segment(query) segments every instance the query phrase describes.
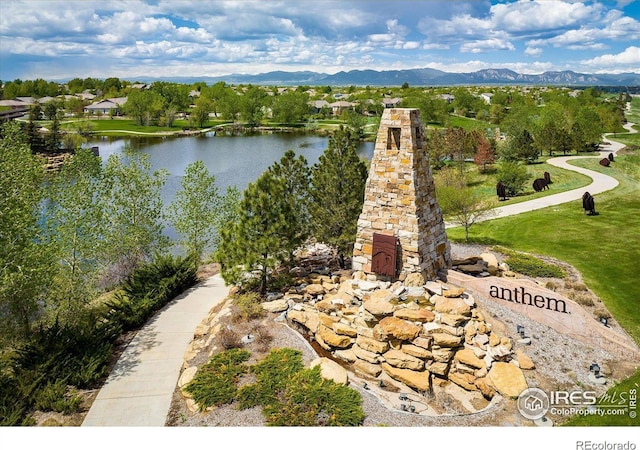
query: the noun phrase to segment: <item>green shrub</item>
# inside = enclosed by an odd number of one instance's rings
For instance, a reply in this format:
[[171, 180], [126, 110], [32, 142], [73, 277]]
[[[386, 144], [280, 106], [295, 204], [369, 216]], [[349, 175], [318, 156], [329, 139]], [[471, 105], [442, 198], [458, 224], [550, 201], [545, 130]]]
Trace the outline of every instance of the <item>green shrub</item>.
[[248, 351], [239, 349], [231, 349], [218, 354], [214, 355], [209, 362], [201, 367], [197, 372], [194, 378], [185, 388], [186, 391], [193, 395], [193, 399], [197, 402], [201, 411], [211, 406], [218, 406], [233, 402], [236, 396], [237, 390], [236, 384], [240, 376], [248, 371], [248, 367], [244, 364], [249, 358], [250, 354]]
[[251, 367], [251, 371], [256, 377], [256, 383], [242, 388], [238, 391], [238, 399], [241, 409], [261, 405], [268, 425], [275, 426], [356, 426], [361, 424], [365, 416], [361, 406], [361, 399], [359, 393], [347, 387], [321, 377], [319, 365], [309, 370], [304, 368], [300, 351], [285, 348], [274, 350], [260, 362]]
[[252, 385], [243, 387], [238, 394], [238, 398], [241, 410], [259, 405], [264, 406], [277, 401], [278, 392], [284, 390], [287, 384], [291, 382], [294, 374], [300, 371], [304, 367], [300, 351], [286, 348], [272, 350], [262, 361], [250, 367], [251, 372], [256, 376], [257, 382]]
[[142, 266], [135, 270], [123, 283], [120, 289], [106, 305], [110, 310], [109, 320], [115, 321], [121, 324], [124, 331], [131, 331], [139, 328], [155, 313], [178, 295], [197, 283], [196, 269], [191, 258], [174, 257], [170, 255], [156, 256], [153, 262]]
[[508, 264], [511, 270], [526, 276], [535, 277], [565, 278], [565, 274], [562, 268], [558, 266], [546, 263], [539, 259], [531, 256], [521, 255], [515, 255], [507, 258], [505, 262]]
[[67, 386], [62, 380], [47, 383], [42, 389], [35, 393], [35, 408], [41, 411], [53, 411], [65, 414], [73, 413], [79, 411], [83, 399], [73, 390], [67, 393]]
[[267, 419], [267, 424], [273, 426], [356, 426], [361, 425], [365, 417], [364, 413], [361, 407], [361, 398], [358, 392], [346, 386], [322, 378], [319, 365], [296, 373], [279, 396], [279, 401], [265, 405], [263, 412]]
[[523, 192], [530, 177], [527, 171], [526, 167], [516, 162], [503, 161], [499, 164], [497, 174], [497, 180], [502, 182], [504, 184], [507, 195], [511, 197], [519, 195]]
[[560, 266], [547, 263], [534, 256], [522, 253], [519, 253], [503, 247], [496, 247], [496, 251], [498, 251], [506, 256], [505, 262], [511, 270], [526, 276], [535, 277], [558, 278], [565, 278], [566, 274]]
[[265, 313], [261, 305], [260, 297], [255, 291], [237, 295], [234, 301], [235, 305], [238, 307], [239, 313], [242, 319], [247, 320], [258, 318], [262, 317]]

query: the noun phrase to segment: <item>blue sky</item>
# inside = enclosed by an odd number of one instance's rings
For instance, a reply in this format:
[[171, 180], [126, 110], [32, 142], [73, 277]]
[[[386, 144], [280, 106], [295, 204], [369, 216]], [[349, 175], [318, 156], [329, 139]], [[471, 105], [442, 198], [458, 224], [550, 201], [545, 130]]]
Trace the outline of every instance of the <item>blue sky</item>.
[[0, 0], [0, 79], [58, 79], [94, 77], [103, 79], [112, 76], [132, 80], [139, 76], [219, 76], [234, 73], [260, 73], [277, 70], [292, 71], [310, 70], [327, 73], [357, 69], [385, 70], [428, 67], [453, 72], [470, 72], [486, 68], [508, 68], [521, 73], [537, 74], [550, 70], [570, 70], [589, 73], [640, 71], [640, 0], [585, 1], [536, 0], [506, 1], [357, 0], [347, 1], [319, 0], [233, 0], [229, 1], [181, 0], [111, 0], [107, 1], [75, 0]]

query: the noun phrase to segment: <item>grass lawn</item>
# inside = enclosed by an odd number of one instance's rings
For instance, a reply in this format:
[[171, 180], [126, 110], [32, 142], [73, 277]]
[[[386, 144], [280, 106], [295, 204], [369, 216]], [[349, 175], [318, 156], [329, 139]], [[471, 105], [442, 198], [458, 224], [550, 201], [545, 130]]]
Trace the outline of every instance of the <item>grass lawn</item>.
[[[595, 196], [597, 216], [585, 216], [580, 201], [504, 218], [496, 219], [474, 225], [470, 230], [470, 241], [487, 245], [501, 245], [512, 249], [550, 256], [565, 261], [574, 266], [580, 271], [587, 286], [594, 291], [605, 304], [614, 317], [636, 342], [640, 343], [640, 284], [638, 280], [638, 263], [640, 256], [640, 155], [622, 152], [609, 169], [598, 165], [597, 160], [582, 160], [572, 162], [576, 165], [609, 174], [619, 180], [620, 185], [613, 190]], [[622, 417], [609, 416], [605, 417], [586, 417], [570, 421], [569, 425], [625, 425]], [[464, 228], [457, 227], [446, 230], [450, 240], [460, 242], [464, 240]], [[640, 371], [624, 383], [640, 383]]]
[[[118, 118], [112, 119], [106, 118], [104, 119], [93, 119], [88, 121], [94, 125], [94, 130], [93, 134], [97, 135], [110, 136], [128, 135], [136, 133], [143, 134], [151, 134], [158, 133], [163, 134], [182, 131], [185, 128], [190, 128], [190, 123], [186, 120], [175, 120], [172, 127], [138, 125], [135, 120]], [[61, 125], [61, 129], [72, 129], [75, 122], [87, 121], [87, 119], [80, 119], [82, 120], [66, 121]], [[228, 121], [218, 120], [207, 122], [203, 128], [208, 128], [224, 124]], [[43, 126], [47, 126], [44, 121]]]
[[451, 115], [447, 117], [447, 127], [460, 127], [466, 130], [473, 130], [477, 129], [486, 130], [489, 128], [493, 129], [499, 126], [485, 121], [472, 118], [469, 118], [456, 115]]
[[[537, 163], [525, 166], [530, 175], [530, 179], [525, 188], [525, 192], [519, 196], [511, 197], [506, 201], [500, 202], [500, 206], [526, 201], [589, 185], [592, 179], [584, 175], [571, 171], [555, 167], [545, 162], [548, 158], [544, 157]], [[475, 164], [471, 163], [467, 163], [468, 173], [471, 179], [469, 186], [473, 188], [484, 198], [497, 200], [496, 191], [497, 176], [495, 171], [487, 173], [479, 173]], [[551, 184], [549, 189], [537, 193], [533, 190], [532, 185], [534, 178], [543, 178], [545, 170], [549, 172], [553, 183]], [[439, 174], [437, 170], [432, 173], [437, 181]]]

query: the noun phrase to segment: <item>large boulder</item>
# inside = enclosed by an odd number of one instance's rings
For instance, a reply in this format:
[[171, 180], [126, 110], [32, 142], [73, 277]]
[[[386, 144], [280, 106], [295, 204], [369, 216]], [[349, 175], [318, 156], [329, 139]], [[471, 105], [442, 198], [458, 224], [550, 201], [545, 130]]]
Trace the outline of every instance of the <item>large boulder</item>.
[[393, 315], [398, 318], [415, 322], [431, 322], [435, 319], [435, 315], [433, 312], [423, 308], [417, 309], [407, 308], [403, 308], [395, 311]]
[[410, 344], [403, 344], [401, 347], [401, 351], [409, 355], [422, 359], [432, 359], [433, 356], [431, 352], [425, 348]]
[[334, 322], [331, 327], [336, 334], [344, 335], [355, 338], [357, 335], [357, 330], [351, 326], [341, 322]]
[[429, 372], [425, 371], [415, 371], [407, 369], [402, 369], [394, 367], [387, 363], [382, 363], [381, 365], [383, 370], [392, 378], [403, 383], [412, 388], [422, 392], [427, 392], [430, 388], [430, 379]]
[[454, 336], [450, 334], [446, 333], [433, 333], [432, 335], [435, 344], [441, 347], [445, 347], [449, 348], [461, 346], [464, 339], [462, 336]]
[[404, 281], [404, 285], [408, 287], [420, 287], [425, 285], [426, 281], [424, 276], [420, 273], [415, 272], [413, 273], [409, 273], [406, 277]]
[[417, 370], [418, 371], [424, 369], [424, 362], [418, 358], [405, 353], [399, 350], [392, 349], [383, 354], [385, 361], [389, 364], [395, 367], [403, 369]]
[[520, 349], [516, 349], [516, 359], [520, 368], [524, 370], [530, 370], [535, 369], [535, 365], [531, 358], [527, 355]]
[[485, 362], [481, 359], [476, 356], [473, 350], [468, 348], [464, 348], [455, 353], [454, 359], [461, 363], [478, 369], [485, 368], [486, 366]]
[[407, 340], [409, 341], [414, 339], [419, 335], [423, 328], [396, 317], [385, 317], [377, 324], [383, 329], [386, 334], [401, 340]]
[[363, 349], [374, 353], [381, 354], [385, 352], [389, 349], [389, 345], [388, 341], [380, 341], [360, 335], [356, 339], [356, 344]]
[[443, 362], [448, 363], [453, 358], [454, 354], [454, 350], [450, 348], [432, 348], [432, 356], [435, 362]]
[[427, 366], [427, 370], [435, 375], [442, 377], [446, 377], [449, 371], [450, 366], [448, 363], [442, 362], [435, 362]]
[[288, 309], [288, 301], [286, 298], [283, 298], [268, 302], [261, 303], [261, 305], [264, 310], [268, 312], [275, 313], [279, 313], [284, 311]]
[[451, 298], [440, 296], [435, 296], [431, 298], [435, 301], [435, 309], [437, 312], [449, 314], [458, 315], [469, 316], [471, 313], [471, 308], [462, 298], [454, 297], [456, 298]]
[[316, 296], [325, 294], [325, 288], [320, 284], [310, 284], [303, 288], [304, 293], [312, 296]]
[[393, 298], [393, 294], [389, 291], [385, 289], [380, 289], [371, 294], [368, 299], [365, 299], [363, 303], [365, 310], [375, 316], [386, 316], [392, 314], [395, 309], [395, 305], [391, 301]]
[[287, 318], [292, 321], [296, 322], [302, 325], [312, 332], [312, 333], [316, 333], [318, 330], [320, 325], [320, 321], [318, 313], [314, 311], [308, 310], [298, 310], [294, 309], [287, 312]]
[[348, 383], [348, 376], [347, 372], [344, 368], [334, 361], [328, 358], [322, 357], [315, 360], [311, 363], [310, 367], [314, 367], [319, 364], [322, 378], [333, 381], [338, 384], [347, 385]]
[[366, 350], [356, 344], [351, 347], [355, 356], [359, 359], [366, 361], [373, 364], [377, 364], [383, 361], [384, 359], [380, 354]]
[[452, 298], [459, 297], [464, 293], [464, 289], [462, 288], [448, 286], [448, 289], [444, 290], [443, 289], [442, 296], [449, 298]]
[[337, 334], [332, 330], [325, 326], [320, 326], [317, 334], [318, 334], [325, 343], [332, 347], [339, 348], [346, 348], [352, 345], [351, 339], [347, 336]]
[[364, 360], [359, 359], [354, 362], [353, 366], [353, 370], [357, 373], [359, 372], [370, 376], [375, 377], [379, 376], [382, 371], [380, 364], [371, 363]]
[[503, 362], [494, 362], [486, 378], [489, 385], [502, 395], [509, 398], [517, 398], [523, 390], [527, 389], [527, 382], [521, 369], [514, 364]]
[[466, 373], [450, 372], [448, 375], [449, 380], [468, 391], [477, 391], [478, 387], [475, 384], [475, 376]]

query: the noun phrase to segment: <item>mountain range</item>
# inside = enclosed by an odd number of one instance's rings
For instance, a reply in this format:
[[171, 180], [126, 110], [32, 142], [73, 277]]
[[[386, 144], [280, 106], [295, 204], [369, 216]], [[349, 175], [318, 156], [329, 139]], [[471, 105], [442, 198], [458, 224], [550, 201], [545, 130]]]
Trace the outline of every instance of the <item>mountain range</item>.
[[550, 71], [539, 74], [521, 74], [508, 69], [487, 69], [466, 73], [453, 73], [427, 68], [420, 69], [392, 70], [359, 70], [343, 71], [333, 74], [321, 73], [309, 71], [298, 71], [294, 72], [276, 71], [257, 74], [235, 74], [213, 77], [182, 77], [160, 78], [140, 77], [136, 79], [143, 82], [163, 80], [190, 84], [201, 80], [211, 84], [221, 81], [231, 84], [277, 85], [286, 86], [294, 85], [367, 86], [400, 86], [407, 82], [410, 86], [496, 85], [516, 85], [597, 86], [640, 86], [640, 73], [602, 74], [589, 74], [570, 71]]

